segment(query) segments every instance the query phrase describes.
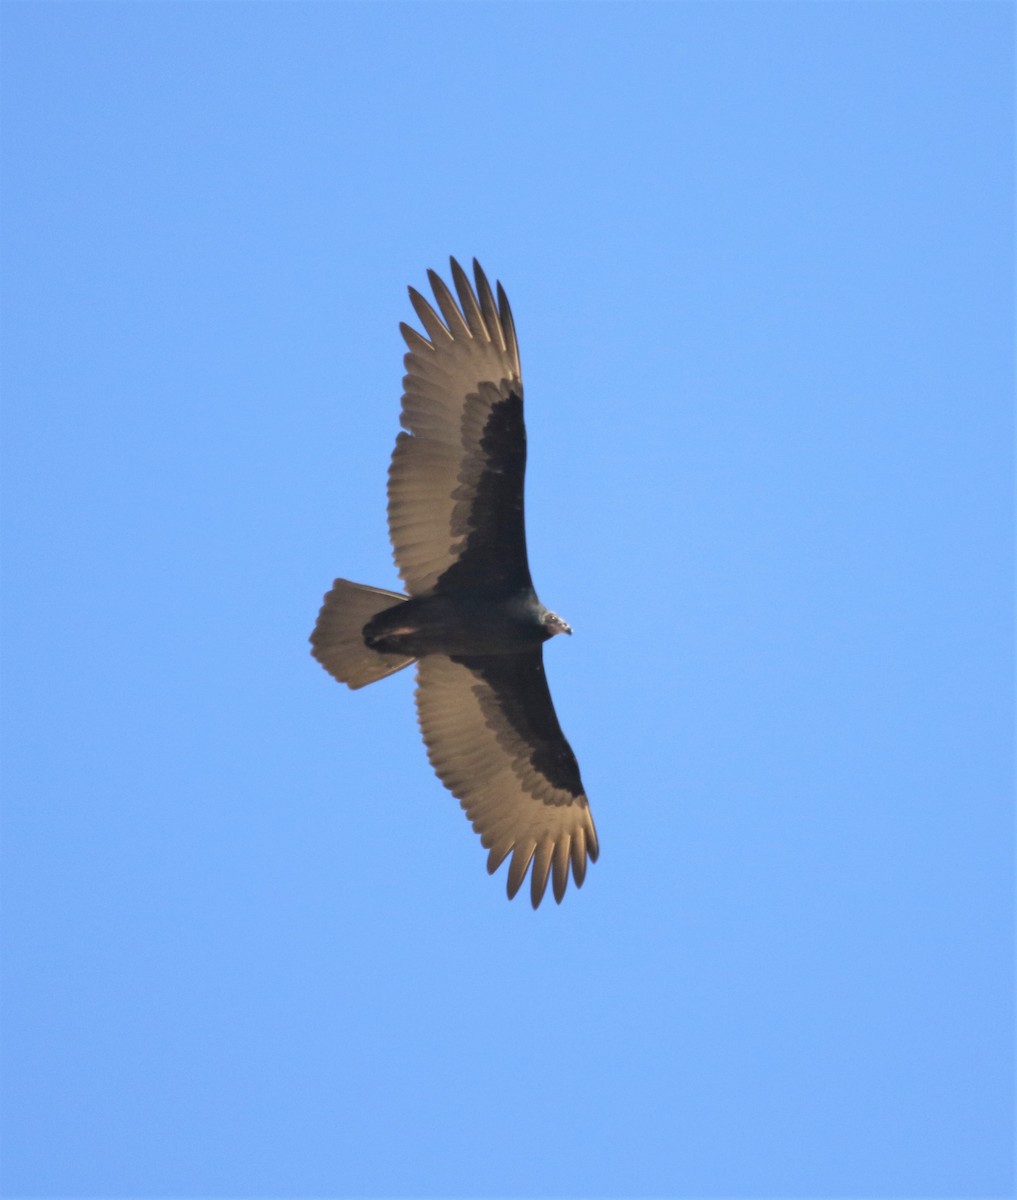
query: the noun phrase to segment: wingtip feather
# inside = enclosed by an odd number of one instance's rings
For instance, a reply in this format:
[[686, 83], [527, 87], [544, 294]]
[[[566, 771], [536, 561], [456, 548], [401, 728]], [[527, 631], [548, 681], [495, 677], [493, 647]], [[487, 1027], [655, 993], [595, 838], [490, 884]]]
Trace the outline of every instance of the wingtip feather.
[[514, 898], [520, 889], [536, 849], [536, 842], [531, 842], [527, 845], [516, 844], [514, 851], [507, 880], [507, 893], [510, 900]]
[[477, 296], [485, 324], [490, 334], [492, 342], [504, 350], [505, 345], [500, 316], [488, 279], [477, 259], [474, 257], [473, 264]]
[[553, 861], [553, 890], [556, 903], [560, 904], [566, 892], [569, 874], [569, 863], [571, 839], [569, 835], [565, 833], [555, 845]]
[[474, 337], [489, 343], [492, 341], [492, 336], [485, 322], [467, 274], [455, 258], [451, 256], [450, 263], [453, 282], [457, 292], [462, 311]]
[[511, 843], [492, 846], [489, 852], [487, 863], [487, 870], [489, 874], [493, 875], [505, 860], [512, 849]]
[[427, 273], [429, 282], [448, 329], [454, 338], [473, 338], [469, 327], [446, 284], [434, 269], [429, 269]]
[[587, 851], [590, 861], [597, 862], [599, 855], [599, 843], [595, 828], [591, 818], [586, 834], [586, 839]]
[[570, 848], [570, 853], [573, 875], [577, 888], [581, 887], [585, 878], [587, 865], [586, 850], [586, 842], [584, 830], [580, 827], [573, 836]]
[[428, 302], [412, 285], [408, 290], [411, 302], [433, 345], [436, 342], [453, 340], [451, 334]]
[[533, 862], [531, 874], [531, 902], [534, 909], [538, 908], [545, 893], [552, 862], [555, 847], [555, 843], [549, 837], [541, 842], [536, 851]]
[[504, 337], [506, 349], [511, 356], [514, 368], [517, 374], [521, 374], [517, 337], [513, 317], [507, 295], [500, 281], [496, 283], [500, 319]]

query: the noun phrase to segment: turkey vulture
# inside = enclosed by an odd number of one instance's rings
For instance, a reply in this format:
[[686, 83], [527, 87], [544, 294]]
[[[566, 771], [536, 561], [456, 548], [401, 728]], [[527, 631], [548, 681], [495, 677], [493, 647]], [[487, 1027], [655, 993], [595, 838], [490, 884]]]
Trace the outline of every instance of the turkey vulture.
[[401, 424], [388, 475], [388, 520], [394, 558], [407, 595], [337, 579], [325, 598], [311, 639], [313, 655], [332, 676], [355, 690], [417, 661], [416, 706], [429, 760], [442, 782], [457, 797], [486, 849], [490, 874], [511, 854], [507, 885], [509, 899], [517, 894], [532, 863], [530, 890], [534, 909], [541, 903], [550, 874], [556, 902], [564, 898], [570, 867], [577, 887], [584, 881], [588, 859], [598, 859], [598, 841], [576, 760], [559, 726], [543, 668], [543, 642], [572, 628], [538, 601], [528, 568], [523, 501], [526, 448], [519, 353], [511, 310], [500, 282], [496, 299], [482, 269], [474, 259], [475, 291], [458, 261], [450, 260], [458, 302], [436, 272], [427, 272], [441, 316], [413, 287], [408, 293], [426, 336], [402, 323], [400, 329], [407, 344]]

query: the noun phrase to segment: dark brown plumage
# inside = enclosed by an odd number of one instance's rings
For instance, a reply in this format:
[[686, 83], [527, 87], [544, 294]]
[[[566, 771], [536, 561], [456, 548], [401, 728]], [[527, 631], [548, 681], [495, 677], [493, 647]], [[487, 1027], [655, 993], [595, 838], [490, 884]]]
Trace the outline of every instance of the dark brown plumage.
[[459, 303], [435, 272], [428, 272], [440, 315], [412, 288], [409, 295], [427, 337], [402, 324], [407, 348], [400, 432], [390, 466], [388, 516], [394, 556], [408, 596], [338, 580], [326, 597], [311, 639], [313, 654], [333, 676], [355, 689], [418, 661], [417, 716], [431, 763], [444, 784], [457, 796], [486, 848], [491, 873], [509, 856], [508, 895], [516, 895], [531, 865], [531, 901], [538, 906], [550, 877], [557, 902], [564, 896], [570, 869], [577, 885], [584, 881], [587, 860], [598, 858], [597, 837], [576, 760], [559, 726], [543, 670], [543, 642], [571, 628], [536, 599], [527, 563], [523, 503], [526, 450], [521, 373], [514, 325], [505, 292], [497, 284], [497, 301], [480, 266], [474, 261], [475, 290], [454, 258], [450, 268]]

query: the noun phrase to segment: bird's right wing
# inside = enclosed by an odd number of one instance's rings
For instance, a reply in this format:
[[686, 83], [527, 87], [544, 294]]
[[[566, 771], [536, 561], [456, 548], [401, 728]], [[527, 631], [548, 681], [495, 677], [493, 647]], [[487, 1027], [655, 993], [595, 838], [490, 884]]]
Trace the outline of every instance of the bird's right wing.
[[441, 316], [412, 288], [409, 295], [427, 336], [404, 324], [401, 328], [407, 346], [401, 420], [406, 432], [399, 433], [388, 476], [388, 518], [395, 562], [411, 596], [478, 585], [523, 589], [530, 585], [524, 529], [523, 489], [526, 455], [522, 386], [516, 335], [507, 299], [499, 283], [496, 300], [482, 270], [475, 261], [476, 292], [454, 258], [450, 265], [459, 303], [434, 271], [428, 273]]
[[595, 862], [599, 852], [597, 836], [575, 758], [558, 723], [544, 673], [540, 647], [522, 654], [460, 657], [429, 655], [419, 661], [416, 697], [419, 722], [430, 761], [441, 780], [458, 799], [489, 852], [488, 869], [492, 874], [511, 852], [507, 889], [510, 899], [519, 890], [532, 860], [531, 901], [537, 908], [552, 874], [555, 899], [560, 902], [566, 889], [570, 866], [577, 887], [583, 883], [588, 858]]

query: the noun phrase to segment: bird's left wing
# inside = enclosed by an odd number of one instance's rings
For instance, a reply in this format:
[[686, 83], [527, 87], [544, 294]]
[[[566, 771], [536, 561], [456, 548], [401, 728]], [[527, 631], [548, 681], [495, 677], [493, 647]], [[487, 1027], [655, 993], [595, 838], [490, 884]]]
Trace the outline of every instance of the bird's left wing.
[[555, 899], [560, 902], [566, 889], [570, 866], [577, 887], [583, 883], [588, 858], [595, 862], [599, 852], [597, 836], [575, 757], [557, 720], [543, 668], [541, 648], [515, 655], [457, 656], [429, 655], [419, 661], [416, 697], [419, 723], [431, 763], [441, 780], [458, 799], [489, 852], [488, 869], [492, 874], [511, 852], [507, 889], [510, 899], [519, 890], [532, 860], [531, 901], [538, 907], [551, 875]]
[[451, 260], [452, 277], [458, 301], [434, 271], [428, 273], [440, 314], [413, 288], [410, 296], [426, 336], [406, 325], [400, 326], [407, 346], [401, 420], [405, 431], [399, 434], [390, 466], [388, 515], [394, 558], [410, 595], [480, 586], [522, 590], [530, 586], [524, 529], [523, 492], [526, 452], [522, 387], [517, 340], [508, 301], [499, 283], [494, 294], [480, 266], [474, 261], [476, 290], [456, 261]]

